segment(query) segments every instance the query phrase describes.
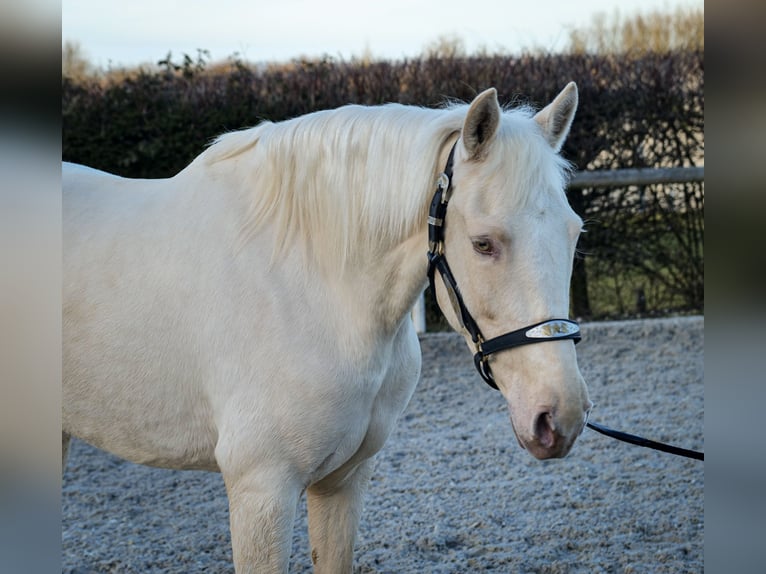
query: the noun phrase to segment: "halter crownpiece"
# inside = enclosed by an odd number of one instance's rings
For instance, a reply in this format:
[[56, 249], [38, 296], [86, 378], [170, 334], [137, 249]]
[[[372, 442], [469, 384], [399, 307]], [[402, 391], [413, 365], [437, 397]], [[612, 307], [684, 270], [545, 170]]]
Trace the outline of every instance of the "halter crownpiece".
[[451, 186], [456, 142], [451, 149], [444, 172], [440, 174], [436, 183], [436, 189], [430, 205], [428, 220], [429, 248], [428, 255], [428, 275], [430, 287], [438, 307], [435, 284], [435, 273], [438, 269], [455, 314], [461, 325], [470, 335], [475, 348], [474, 361], [477, 370], [486, 383], [494, 389], [498, 389], [491, 372], [489, 364], [489, 356], [497, 352], [528, 344], [570, 339], [577, 343], [581, 338], [579, 326], [576, 322], [566, 319], [550, 319], [486, 340], [462, 299], [457, 283], [446, 260], [444, 240], [444, 227], [449, 200], [452, 192]]

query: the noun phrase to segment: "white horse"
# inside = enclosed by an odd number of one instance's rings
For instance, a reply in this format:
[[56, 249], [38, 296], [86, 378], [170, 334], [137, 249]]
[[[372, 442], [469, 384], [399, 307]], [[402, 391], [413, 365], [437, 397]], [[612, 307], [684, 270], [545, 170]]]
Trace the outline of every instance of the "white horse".
[[[239, 574], [287, 571], [296, 506], [304, 491], [307, 495], [312, 559], [317, 573], [351, 572], [353, 547], [373, 455], [382, 447], [415, 389], [421, 366], [420, 347], [408, 313], [426, 283], [427, 213], [435, 182], [454, 147], [453, 194], [443, 243], [465, 304], [487, 337], [568, 313], [571, 266], [581, 223], [564, 196], [568, 165], [558, 154], [576, 112], [578, 91], [572, 82], [542, 111], [500, 109], [494, 88], [481, 93], [472, 103], [434, 110], [398, 105], [374, 107], [348, 106], [223, 135], [175, 177], [159, 180], [129, 180], [77, 165], [64, 165], [64, 313], [63, 456], [71, 435], [136, 463], [169, 468], [221, 471], [228, 493], [234, 565]], [[565, 456], [582, 429], [591, 405], [570, 339], [497, 352], [488, 359], [495, 381], [509, 404], [513, 429], [521, 445], [538, 458]], [[466, 331], [449, 305], [445, 315], [455, 329]], [[448, 301], [444, 282], [437, 279], [438, 300]]]

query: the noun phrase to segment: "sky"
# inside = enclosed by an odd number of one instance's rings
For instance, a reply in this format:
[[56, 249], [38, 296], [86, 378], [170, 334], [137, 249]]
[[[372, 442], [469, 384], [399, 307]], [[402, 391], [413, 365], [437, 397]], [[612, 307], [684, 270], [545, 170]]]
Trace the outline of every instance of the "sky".
[[567, 45], [570, 29], [588, 27], [595, 13], [614, 15], [617, 6], [622, 16], [657, 9], [673, 10], [676, 6], [703, 7], [703, 0], [417, 0], [264, 0], [62, 0], [62, 42], [77, 42], [85, 56], [95, 65], [104, 69], [158, 62], [171, 51], [178, 62], [184, 53], [196, 58], [198, 49], [209, 50], [212, 61], [223, 61], [236, 54], [243, 60], [251, 62], [281, 62], [303, 57], [311, 58], [326, 55], [343, 59], [368, 55], [378, 59], [394, 60], [419, 55], [427, 45], [444, 36], [458, 36], [470, 53], [478, 49], [518, 53], [525, 49], [561, 50]]

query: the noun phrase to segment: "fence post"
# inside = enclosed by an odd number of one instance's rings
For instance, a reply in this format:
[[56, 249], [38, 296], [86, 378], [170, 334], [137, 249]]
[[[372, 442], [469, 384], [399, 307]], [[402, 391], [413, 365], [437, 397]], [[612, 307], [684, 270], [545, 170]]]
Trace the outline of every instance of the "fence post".
[[417, 333], [421, 334], [426, 332], [426, 321], [425, 298], [424, 292], [421, 292], [412, 310], [412, 319]]

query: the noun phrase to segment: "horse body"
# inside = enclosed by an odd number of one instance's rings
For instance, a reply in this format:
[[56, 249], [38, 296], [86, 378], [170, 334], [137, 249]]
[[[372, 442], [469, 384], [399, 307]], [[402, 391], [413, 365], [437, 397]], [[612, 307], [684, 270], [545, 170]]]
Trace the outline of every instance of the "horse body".
[[[433, 183], [458, 137], [456, 211], [446, 246], [460, 255], [454, 269], [464, 278], [467, 298], [490, 335], [504, 320], [521, 321], [563, 312], [578, 222], [562, 198], [561, 166], [554, 159], [543, 176], [545, 199], [511, 216], [501, 200], [467, 193], [483, 180], [488, 188], [507, 187], [508, 172], [500, 165], [480, 170], [502, 155], [503, 130], [517, 124], [552, 158], [568, 130], [575, 107], [559, 101], [553, 109], [553, 128], [544, 124], [548, 116], [523, 114], [502, 120], [493, 90], [467, 106], [434, 111], [392, 105], [379, 108], [350, 107], [225, 135], [177, 175], [165, 180], [130, 180], [77, 166], [64, 166], [64, 358], [63, 419], [64, 447], [70, 434], [134, 462], [171, 468], [215, 470], [223, 473], [229, 499], [234, 562], [237, 572], [285, 572], [296, 505], [302, 492], [307, 491], [312, 557], [317, 572], [349, 572], [362, 495], [371, 471], [371, 457], [381, 448], [414, 391], [420, 372], [420, 347], [408, 314], [425, 282], [426, 210]], [[497, 356], [501, 391], [512, 401], [513, 426], [520, 443], [540, 458], [565, 455], [581, 428], [589, 405], [570, 342], [559, 341], [536, 351], [514, 350]], [[541, 261], [515, 265], [514, 271], [537, 283], [540, 296], [505, 293], [499, 279], [482, 282], [492, 261], [485, 257], [472, 268], [460, 235], [488, 237], [486, 230], [528, 230], [530, 216], [538, 226], [544, 211], [567, 223], [553, 235], [560, 247], [532, 250]], [[526, 379], [534, 369], [545, 374], [540, 390], [528, 392]], [[487, 288], [495, 289], [499, 306], [482, 301]], [[531, 269], [539, 264], [548, 270], [541, 276]], [[563, 267], [551, 271], [549, 258]]]
[[[168, 180], [134, 181], [97, 173], [87, 173], [65, 166], [66, 195], [65, 366], [64, 430], [129, 460], [154, 466], [219, 470], [215, 452], [222, 421], [236, 421], [230, 433], [259, 435], [243, 437], [255, 460], [265, 460], [271, 451], [290, 461], [307, 481], [323, 469], [332, 470], [333, 459], [346, 461], [363, 443], [368, 429], [374, 429], [367, 442], [380, 445], [409, 397], [419, 374], [419, 346], [408, 321], [401, 320], [394, 333], [378, 334], [358, 327], [360, 305], [353, 305], [353, 292], [368, 293], [372, 282], [360, 275], [360, 287], [297, 272], [306, 262], [297, 250], [276, 264], [270, 263], [271, 247], [236, 253], [236, 228], [220, 223], [239, 219], [237, 204], [224, 209], [204, 199], [215, 183], [194, 169]], [[284, 421], [296, 421], [295, 440], [284, 440]], [[269, 445], [261, 435], [279, 438], [278, 444]], [[242, 419], [257, 422], [257, 430], [248, 428]], [[355, 423], [337, 419], [338, 411]], [[390, 379], [403, 387], [392, 390]], [[222, 242], [208, 241], [217, 234]]]

